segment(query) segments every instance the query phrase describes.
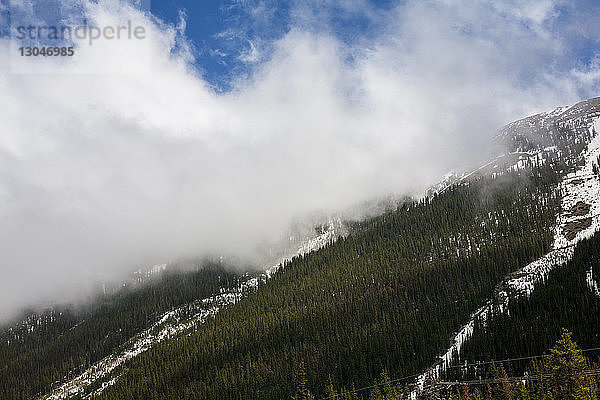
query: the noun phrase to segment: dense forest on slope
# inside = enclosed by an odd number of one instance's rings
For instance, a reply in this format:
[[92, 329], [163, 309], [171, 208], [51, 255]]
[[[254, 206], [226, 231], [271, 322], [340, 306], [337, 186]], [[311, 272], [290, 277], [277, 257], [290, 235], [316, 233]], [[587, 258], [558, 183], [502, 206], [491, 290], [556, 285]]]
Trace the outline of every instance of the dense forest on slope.
[[51, 385], [67, 376], [72, 377], [110, 353], [156, 320], [158, 316], [174, 307], [218, 293], [221, 288], [235, 285], [237, 281], [236, 274], [216, 265], [202, 265], [197, 266], [196, 270], [187, 272], [168, 271], [142, 285], [127, 286], [108, 296], [102, 296], [85, 310], [58, 309], [49, 313], [33, 314], [19, 329], [5, 330], [0, 333], [0, 399], [27, 400], [40, 393], [48, 391]]
[[557, 177], [548, 169], [503, 175], [495, 179], [488, 178], [452, 188], [433, 198], [402, 205], [396, 210], [362, 224], [348, 236], [318, 251], [294, 259], [272, 278], [233, 307], [223, 310], [192, 334], [163, 342], [128, 363], [124, 369], [115, 372], [116, 384], [106, 389], [99, 399], [237, 399], [241, 398], [274, 399], [288, 398], [294, 392], [294, 378], [302, 361], [306, 367], [307, 383], [317, 396], [323, 395], [330, 376], [336, 385], [369, 384], [385, 369], [395, 376], [420, 372], [448, 343], [448, 338], [492, 292], [495, 285], [508, 273], [539, 257], [549, 249], [553, 238], [552, 230], [561, 202], [556, 186]]
[[[591, 267], [598, 283], [600, 274], [600, 232], [595, 236], [578, 244], [573, 259], [566, 264], [557, 268], [550, 273], [547, 280], [538, 286], [529, 298], [522, 298], [511, 301], [506, 312], [496, 314], [487, 322], [480, 321], [475, 325], [474, 336], [465, 344], [461, 353], [461, 362], [473, 363], [483, 360], [499, 360], [541, 353], [560, 337], [562, 327], [569, 329], [582, 347], [588, 349], [600, 347], [600, 297], [591, 291], [586, 282], [586, 276]], [[526, 362], [512, 362], [507, 368], [509, 373], [516, 374], [522, 373], [527, 364]], [[450, 379], [472, 377], [473, 369], [459, 373], [456, 368], [446, 377]], [[593, 351], [586, 355], [597, 361], [600, 351]]]

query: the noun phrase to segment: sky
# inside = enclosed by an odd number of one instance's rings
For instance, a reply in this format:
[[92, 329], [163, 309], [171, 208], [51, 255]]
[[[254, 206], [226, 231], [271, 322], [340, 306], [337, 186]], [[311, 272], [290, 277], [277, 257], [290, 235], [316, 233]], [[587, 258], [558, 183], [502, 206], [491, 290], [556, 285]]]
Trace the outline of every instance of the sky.
[[[82, 299], [101, 281], [119, 281], [135, 269], [184, 257], [221, 254], [252, 258], [257, 248], [283, 237], [291, 222], [315, 212], [333, 213], [364, 201], [393, 193], [419, 195], [448, 171], [471, 167], [481, 161], [496, 130], [515, 119], [599, 95], [600, 83], [599, 3], [587, 0], [473, 1], [459, 0], [371, 2], [366, 0], [242, 1], [157, 1], [137, 7], [118, 0], [0, 0], [0, 192], [0, 321], [29, 305]], [[19, 27], [63, 26], [102, 29], [110, 34], [97, 38], [19, 38]], [[74, 47], [74, 56], [22, 57], [20, 47], [36, 45]], [[113, 38], [114, 31], [126, 26], [143, 28], [143, 38]]]
[[[351, 45], [376, 35], [381, 27], [378, 20], [395, 5], [394, 1], [382, 0], [322, 2], [264, 1], [206, 1], [179, 0], [175, 1], [155, 1], [151, 3], [151, 13], [165, 21], [176, 25], [184, 15], [186, 22], [185, 38], [193, 45], [197, 68], [203, 73], [203, 77], [217, 90], [231, 90], [231, 80], [243, 75], [251, 74], [254, 69], [271, 56], [274, 49], [273, 42], [282, 38], [300, 23], [304, 29], [333, 35], [339, 40]], [[301, 16], [304, 12], [309, 15]]]
[[[186, 20], [185, 37], [194, 48], [195, 65], [202, 73], [205, 80], [219, 91], [232, 89], [231, 81], [251, 73], [273, 54], [273, 42], [282, 38], [292, 30], [297, 28], [323, 35], [330, 35], [347, 45], [360, 49], [365, 43], [385, 34], [395, 16], [393, 10], [411, 3], [390, 0], [288, 1], [254, 1], [250, 0], [214, 1], [175, 0], [151, 2], [151, 13], [171, 24], [178, 24], [182, 17]], [[564, 37], [569, 45], [572, 58], [569, 62], [570, 66], [585, 65], [593, 61], [597, 54], [599, 28], [592, 22], [600, 9], [600, 3], [592, 0], [575, 2], [542, 0], [531, 2], [499, 2], [502, 6], [497, 6], [500, 16], [508, 20], [517, 16], [524, 30], [546, 29], [554, 35]], [[453, 2], [424, 2], [432, 8]], [[477, 1], [473, 3], [484, 9], [487, 2]], [[468, 21], [463, 28], [467, 35], [472, 21]], [[517, 15], [510, 15], [511, 10]]]

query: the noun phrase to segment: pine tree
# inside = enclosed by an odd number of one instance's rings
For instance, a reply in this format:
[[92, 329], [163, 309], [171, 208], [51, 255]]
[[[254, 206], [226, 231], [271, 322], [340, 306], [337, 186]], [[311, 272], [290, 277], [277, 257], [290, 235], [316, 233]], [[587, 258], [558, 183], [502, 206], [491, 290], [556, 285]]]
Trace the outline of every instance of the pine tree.
[[505, 369], [501, 366], [501, 373], [502, 395], [502, 399], [505, 400], [513, 400], [513, 395], [512, 386], [508, 380], [508, 376]]
[[589, 369], [589, 365], [576, 344], [572, 340], [572, 335], [568, 330], [563, 329], [561, 337], [550, 351], [550, 355], [545, 366], [546, 373], [550, 375], [549, 380], [551, 394], [553, 399], [568, 400], [596, 399], [596, 395], [593, 383], [585, 377], [585, 371]]
[[299, 369], [296, 378], [296, 393], [293, 397], [293, 400], [309, 400], [314, 399], [308, 388], [308, 384], [307, 379], [305, 366], [303, 361], [299, 364]]
[[337, 391], [334, 386], [332, 376], [331, 378], [331, 374], [329, 377], [329, 382], [327, 387], [326, 392], [328, 398], [339, 398], [339, 395]]
[[490, 385], [488, 384], [486, 384], [485, 400], [492, 400], [492, 390]]

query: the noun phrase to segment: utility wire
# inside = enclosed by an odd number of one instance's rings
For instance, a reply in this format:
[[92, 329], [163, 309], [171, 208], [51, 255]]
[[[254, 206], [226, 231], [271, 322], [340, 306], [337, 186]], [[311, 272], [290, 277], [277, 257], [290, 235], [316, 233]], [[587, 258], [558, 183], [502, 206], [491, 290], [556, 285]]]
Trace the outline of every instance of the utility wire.
[[[527, 378], [521, 376], [483, 379], [476, 380], [462, 381], [445, 382], [441, 381], [435, 384], [449, 387], [456, 386], [482, 384], [498, 383], [507, 382], [516, 382], [528, 380], [533, 381], [540, 380], [552, 377], [552, 374], [536, 374], [525, 377]], [[583, 371], [564, 374], [570, 376], [583, 376], [587, 377], [596, 376], [600, 375], [600, 370], [585, 370]]]
[[[477, 366], [495, 364], [500, 364], [508, 362], [529, 360], [549, 357], [549, 354], [544, 354], [542, 355], [538, 355], [510, 358], [494, 361], [494, 360], [446, 367], [446, 369], [463, 368], [470, 366]], [[382, 383], [378, 383], [344, 392], [344, 394], [354, 394], [392, 383], [396, 383], [409, 380], [423, 375], [419, 373], [398, 378]], [[450, 386], [453, 386], [461, 384], [480, 383], [499, 383], [503, 381], [501, 379], [490, 379], [469, 381], [457, 382], [439, 382], [439, 384]], [[334, 395], [320, 398], [319, 400], [327, 400], [339, 398], [343, 395], [341, 393]], [[594, 347], [596, 348], [580, 349], [582, 353], [594, 351], [600, 351], [600, 347]], [[588, 376], [588, 372], [593, 372], [593, 375], [600, 375], [600, 370], [590, 370], [588, 371], [584, 371], [584, 375]], [[538, 379], [541, 375], [532, 375], [526, 379]], [[519, 380], [523, 380], [523, 377], [511, 377], [508, 379]], [[543, 375], [544, 378], [547, 375]]]

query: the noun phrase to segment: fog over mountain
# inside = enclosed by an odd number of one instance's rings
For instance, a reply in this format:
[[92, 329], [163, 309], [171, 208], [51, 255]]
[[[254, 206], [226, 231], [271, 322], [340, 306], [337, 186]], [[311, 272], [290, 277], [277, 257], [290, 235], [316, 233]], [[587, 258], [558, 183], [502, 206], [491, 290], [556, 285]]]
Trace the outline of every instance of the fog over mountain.
[[[122, 278], [133, 269], [186, 256], [228, 254], [251, 258], [257, 246], [280, 238], [293, 219], [316, 211], [333, 212], [388, 193], [418, 194], [449, 170], [475, 166], [486, 152], [489, 140], [498, 128], [514, 119], [597, 95], [600, 83], [600, 57], [585, 65], [573, 57], [572, 46], [577, 39], [594, 35], [593, 20], [582, 18], [579, 31], [549, 29], [563, 22], [565, 8], [576, 7], [559, 1], [514, 2], [509, 8], [488, 0], [466, 8], [463, 1], [405, 2], [384, 13], [371, 14], [367, 2], [341, 2], [343, 6], [377, 19], [381, 30], [352, 44], [341, 41], [327, 27], [327, 18], [310, 2], [294, 6], [291, 30], [273, 44], [267, 57], [258, 44], [250, 75], [234, 80], [232, 91], [217, 93], [193, 64], [193, 50], [185, 40], [185, 15], [178, 26], [167, 25], [156, 18], [108, 0], [96, 3], [84, 3], [87, 17], [101, 25], [118, 25], [130, 20], [147, 28], [147, 38], [141, 42], [97, 40], [91, 47], [82, 42], [72, 63], [50, 60], [42, 65], [10, 55], [0, 58], [0, 251], [0, 319], [11, 316], [22, 307], [40, 302], [73, 300], [85, 294], [96, 281]], [[8, 38], [0, 38], [0, 53], [11, 52]], [[32, 73], [15, 73], [13, 62]]]

